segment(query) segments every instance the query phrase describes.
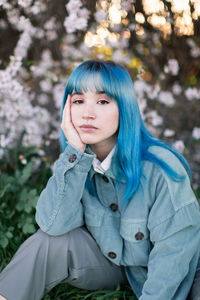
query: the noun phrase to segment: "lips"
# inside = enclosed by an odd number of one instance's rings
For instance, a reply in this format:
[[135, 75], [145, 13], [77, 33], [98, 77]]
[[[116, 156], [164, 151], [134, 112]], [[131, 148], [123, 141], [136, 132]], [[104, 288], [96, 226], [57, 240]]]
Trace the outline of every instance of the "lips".
[[85, 125], [81, 125], [80, 128], [90, 128], [97, 129], [97, 128], [91, 125], [83, 124]]
[[85, 124], [84, 124], [80, 126], [80, 129], [85, 132], [93, 132], [97, 130], [97, 128], [91, 125]]

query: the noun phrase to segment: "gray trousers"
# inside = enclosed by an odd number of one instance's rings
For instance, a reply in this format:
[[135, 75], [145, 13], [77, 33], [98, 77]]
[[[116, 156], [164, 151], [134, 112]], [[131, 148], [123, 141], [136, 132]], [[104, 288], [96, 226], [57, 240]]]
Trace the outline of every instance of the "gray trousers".
[[59, 283], [65, 282], [76, 287], [90, 290], [105, 289], [112, 289], [116, 288], [117, 284], [126, 284], [127, 280], [123, 268], [115, 265], [104, 257], [96, 243], [86, 229], [81, 227], [61, 236], [51, 236], [39, 230], [22, 244], [7, 267], [0, 273], [0, 294], [9, 300], [38, 300], [42, 298], [44, 294], [50, 290]]
[[[42, 298], [44, 294], [50, 290], [59, 283], [64, 282], [76, 287], [90, 290], [107, 289], [112, 289], [116, 288], [117, 284], [127, 284], [127, 280], [123, 268], [115, 265], [105, 258], [94, 240], [85, 228], [78, 228], [68, 233], [60, 236], [53, 237], [39, 230], [22, 244], [9, 264], [0, 275], [0, 294], [9, 300], [38, 300]], [[187, 299], [188, 300], [200, 300], [200, 269], [196, 273], [192, 288]]]

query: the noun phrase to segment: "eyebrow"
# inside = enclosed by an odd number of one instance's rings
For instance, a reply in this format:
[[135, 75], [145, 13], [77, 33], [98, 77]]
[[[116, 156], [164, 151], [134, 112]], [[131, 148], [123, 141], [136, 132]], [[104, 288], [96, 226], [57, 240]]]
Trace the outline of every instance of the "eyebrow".
[[[82, 95], [85, 93], [81, 93], [74, 92], [70, 95], [72, 96], [77, 95]], [[106, 94], [105, 91], [96, 91], [95, 94]]]

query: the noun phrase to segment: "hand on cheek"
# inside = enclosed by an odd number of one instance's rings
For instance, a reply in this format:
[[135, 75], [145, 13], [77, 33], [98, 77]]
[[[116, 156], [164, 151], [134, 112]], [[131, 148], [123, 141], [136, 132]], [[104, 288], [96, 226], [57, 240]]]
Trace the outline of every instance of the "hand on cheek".
[[63, 111], [62, 119], [61, 128], [63, 131], [67, 140], [73, 145], [77, 148], [84, 152], [85, 150], [86, 144], [83, 143], [81, 139], [79, 134], [75, 128], [72, 121], [71, 114], [71, 97], [69, 94]]

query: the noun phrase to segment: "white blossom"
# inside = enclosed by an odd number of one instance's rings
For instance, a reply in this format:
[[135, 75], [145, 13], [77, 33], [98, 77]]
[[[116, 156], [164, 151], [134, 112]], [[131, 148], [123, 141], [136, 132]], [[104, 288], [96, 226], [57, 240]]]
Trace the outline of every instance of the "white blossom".
[[31, 158], [32, 166], [34, 171], [38, 169], [38, 168], [41, 164], [41, 159], [39, 158], [33, 157]]
[[146, 92], [148, 96], [149, 99], [153, 99], [157, 98], [160, 91], [160, 89], [161, 89], [159, 84], [157, 84], [150, 86], [146, 85]]
[[200, 97], [200, 92], [197, 88], [193, 87], [190, 87], [185, 91], [185, 95], [188, 100], [199, 99]]
[[32, 1], [33, 0], [18, 0], [18, 5], [24, 7], [25, 8], [30, 6]]
[[59, 139], [59, 131], [57, 130], [53, 131], [52, 131], [49, 136], [50, 139], [57, 140]]
[[121, 9], [127, 11], [129, 11], [131, 8], [131, 4], [133, 1], [128, 0], [130, 1], [125, 0], [127, 1], [123, 0], [121, 3]]
[[22, 141], [25, 146], [30, 146], [34, 145], [39, 146], [42, 144], [42, 136], [39, 134], [25, 134], [23, 137], [23, 141]]
[[0, 6], [1, 6], [6, 10], [10, 10], [12, 8], [11, 5], [12, 4], [9, 4], [7, 0], [0, 0]]
[[27, 159], [21, 154], [20, 153], [19, 158], [22, 164], [25, 164], [23, 165], [27, 164]]
[[187, 39], [187, 44], [191, 47], [190, 52], [191, 56], [195, 57], [199, 57], [200, 55], [200, 49], [195, 43], [193, 39]]
[[162, 134], [166, 137], [171, 137], [175, 135], [175, 131], [170, 129], [165, 129], [164, 133]]
[[22, 96], [23, 90], [23, 86], [18, 82], [16, 81], [18, 80], [12, 80], [10, 83], [10, 95], [12, 99], [16, 100]]
[[47, 40], [52, 41], [56, 39], [57, 37], [57, 32], [54, 30], [50, 30], [46, 32], [46, 36]]
[[9, 87], [10, 83], [10, 82], [12, 79], [11, 74], [10, 76], [9, 71], [8, 73], [6, 69], [5, 71], [0, 71], [0, 84], [1, 92], [3, 89], [7, 89]]
[[51, 82], [47, 79], [43, 79], [45, 80], [40, 81], [40, 86], [43, 92], [50, 92], [52, 87], [52, 86]]
[[7, 22], [6, 24], [5, 20], [0, 20], [0, 27], [1, 29], [5, 29], [7, 26]]
[[0, 145], [2, 148], [6, 148], [9, 144], [10, 143], [10, 139], [4, 135], [1, 134], [0, 137]]
[[200, 138], [200, 128], [196, 127], [194, 127], [192, 133], [192, 137], [195, 139], [199, 140]]
[[171, 73], [173, 75], [177, 75], [179, 71], [179, 65], [177, 60], [175, 59], [170, 59], [169, 58], [168, 63], [164, 68], [165, 73]]
[[48, 96], [45, 94], [40, 94], [37, 99], [38, 103], [42, 105], [46, 105], [48, 102]]
[[33, 106], [34, 113], [37, 118], [37, 122], [42, 123], [40, 124], [44, 124], [42, 125], [46, 127], [43, 128], [48, 128], [48, 126], [46, 125], [50, 120], [50, 115], [48, 111], [47, 110], [47, 109], [39, 107], [40, 106], [35, 106], [34, 108]]
[[157, 111], [150, 111], [152, 112], [148, 112], [146, 115], [147, 119], [150, 121], [153, 126], [158, 126], [162, 124], [163, 123], [163, 119], [162, 117], [158, 115]]
[[200, 56], [200, 48], [196, 47], [190, 50], [191, 56], [195, 57], [195, 58]]
[[130, 31], [134, 31], [136, 27], [136, 24], [134, 23], [130, 23], [128, 27], [130, 30]]
[[34, 77], [38, 77], [44, 75], [46, 70], [40, 66], [38, 66], [32, 65], [30, 68], [31, 71]]
[[167, 106], [171, 107], [174, 106], [175, 102], [175, 100], [171, 92], [167, 91], [161, 91], [158, 97], [158, 101], [166, 105]]
[[54, 30], [56, 26], [56, 17], [54, 16], [52, 17], [47, 21], [46, 21], [44, 25], [44, 29], [49, 30]]
[[81, 1], [79, 0], [71, 0], [67, 3], [69, 4], [66, 4], [66, 8], [69, 13], [72, 13], [77, 12], [82, 5]]
[[75, 26], [76, 24], [76, 29], [81, 30], [83, 30], [87, 28], [87, 23], [88, 23], [87, 19], [83, 18], [80, 18], [80, 16], [77, 20]]
[[65, 42], [68, 44], [72, 44], [76, 41], [76, 37], [75, 34], [68, 34], [65, 38]]
[[40, 39], [44, 38], [45, 34], [45, 31], [43, 29], [39, 28], [34, 28], [36, 29], [35, 33], [35, 37], [39, 39]]
[[181, 153], [183, 153], [183, 152], [185, 148], [184, 142], [182, 140], [178, 140], [172, 144], [173, 147]]
[[98, 11], [94, 13], [94, 16], [97, 23], [101, 23], [101, 22], [106, 20], [107, 18], [107, 13], [102, 10], [98, 10]]
[[64, 22], [64, 26], [67, 32], [68, 33], [72, 33], [76, 31], [76, 27], [77, 15], [75, 14], [71, 14], [70, 16], [66, 17]]
[[146, 99], [144, 98], [138, 98], [138, 103], [141, 114], [143, 119], [145, 119], [144, 111], [147, 106]]
[[35, 15], [37, 15], [40, 11], [40, 5], [39, 7], [38, 2], [36, 3], [32, 6], [31, 7], [31, 12]]
[[190, 38], [189, 37], [186, 41], [187, 43], [191, 48], [196, 46], [194, 40]]
[[62, 103], [64, 91], [65, 86], [63, 85], [65, 84], [58, 84], [54, 86], [53, 93], [54, 101], [56, 108], [60, 109]]
[[10, 62], [8, 68], [7, 66], [7, 71], [10, 75], [11, 76], [13, 77], [17, 75], [16, 74], [19, 70], [22, 64], [22, 57], [16, 56], [10, 56]]
[[143, 80], [136, 80], [134, 83], [134, 89], [137, 96], [137, 97], [141, 98], [144, 97], [145, 93], [147, 92], [149, 88], [147, 83]]
[[31, 46], [32, 39], [30, 33], [26, 31], [24, 31], [21, 35], [19, 40], [18, 41], [17, 45], [14, 51], [15, 56], [25, 57], [29, 48], [30, 44]]
[[172, 91], [174, 95], [180, 95], [182, 91], [182, 90], [181, 86], [177, 83], [175, 83], [172, 87]]
[[83, 18], [87, 20], [89, 18], [90, 12], [88, 9], [84, 8], [80, 9], [79, 9], [77, 14], [79, 14], [77, 15], [81, 18]]
[[37, 0], [33, 2], [35, 3], [30, 7], [30, 12], [34, 14], [35, 15], [36, 15], [41, 12], [45, 11], [47, 7], [41, 0]]
[[119, 50], [115, 50], [113, 53], [112, 57], [114, 61], [119, 63], [123, 61], [123, 56], [121, 50], [117, 49]]

